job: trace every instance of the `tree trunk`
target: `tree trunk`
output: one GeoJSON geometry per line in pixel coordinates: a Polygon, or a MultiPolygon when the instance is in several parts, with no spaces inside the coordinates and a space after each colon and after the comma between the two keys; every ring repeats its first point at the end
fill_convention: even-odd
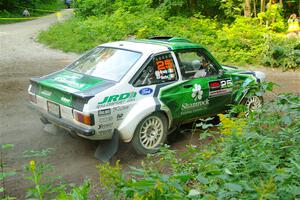
{"type": "Polygon", "coordinates": [[[280,5],[282,9],[283,7],[283,0],[280,0],[280,5]]]}
{"type": "Polygon", "coordinates": [[[265,12],[265,0],[261,0],[261,12],[265,12]]]}
{"type": "Polygon", "coordinates": [[[245,0],[245,1],[244,16],[247,17],[251,17],[251,0],[245,0]]]}
{"type": "Polygon", "coordinates": [[[253,5],[254,18],[255,17],[257,17],[257,9],[256,8],[257,0],[254,0],[253,5]]]}

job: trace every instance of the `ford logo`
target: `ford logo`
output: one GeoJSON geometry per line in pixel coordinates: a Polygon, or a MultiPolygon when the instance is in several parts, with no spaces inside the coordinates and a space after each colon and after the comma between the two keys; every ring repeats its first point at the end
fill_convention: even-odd
{"type": "Polygon", "coordinates": [[[149,88],[144,88],[142,89],[138,92],[142,95],[148,95],[152,93],[153,91],[153,89],[149,88]]]}

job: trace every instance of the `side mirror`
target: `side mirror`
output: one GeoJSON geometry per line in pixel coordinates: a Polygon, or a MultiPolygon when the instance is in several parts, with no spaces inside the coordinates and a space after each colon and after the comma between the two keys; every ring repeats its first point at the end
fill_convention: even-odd
{"type": "Polygon", "coordinates": [[[222,69],[221,68],[218,72],[218,76],[221,77],[224,75],[224,70],[222,69]]]}

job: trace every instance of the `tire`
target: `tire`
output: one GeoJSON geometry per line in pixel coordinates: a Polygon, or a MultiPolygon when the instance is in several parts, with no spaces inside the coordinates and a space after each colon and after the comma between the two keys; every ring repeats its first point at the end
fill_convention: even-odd
{"type": "Polygon", "coordinates": [[[154,113],[144,118],[138,125],[135,131],[134,136],[131,142],[131,144],[134,149],[137,153],[142,155],[151,154],[158,152],[160,146],[166,141],[168,125],[167,118],[161,113],[154,113]]]}
{"type": "Polygon", "coordinates": [[[250,115],[248,114],[250,113],[261,108],[263,104],[263,98],[259,96],[255,96],[256,95],[252,96],[253,97],[243,99],[242,104],[244,104],[247,108],[246,116],[250,115]]]}

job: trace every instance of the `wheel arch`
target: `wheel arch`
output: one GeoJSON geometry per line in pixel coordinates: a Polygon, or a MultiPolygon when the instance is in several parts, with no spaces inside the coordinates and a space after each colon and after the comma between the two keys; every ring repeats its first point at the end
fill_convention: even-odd
{"type": "Polygon", "coordinates": [[[245,79],[238,90],[236,92],[234,95],[233,99],[233,103],[236,104],[240,104],[246,96],[247,94],[250,90],[250,89],[251,88],[247,87],[253,83],[257,83],[256,79],[251,77],[249,77],[245,79]]]}

